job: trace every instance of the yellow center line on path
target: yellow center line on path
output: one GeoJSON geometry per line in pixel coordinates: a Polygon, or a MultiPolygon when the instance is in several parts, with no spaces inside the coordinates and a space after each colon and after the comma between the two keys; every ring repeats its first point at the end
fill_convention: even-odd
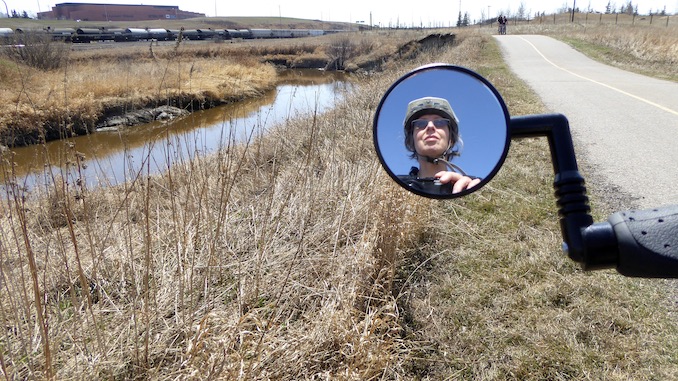
{"type": "Polygon", "coordinates": [[[678,111],[676,111],[641,97],[635,95],[614,87],[606,84],[578,74],[559,66],[547,58],[536,46],[526,39],[522,37],[517,36],[527,43],[547,62],[553,66],[572,75],[599,85],[618,92],[625,95],[653,106],[662,110],[678,116],[678,111]]]}

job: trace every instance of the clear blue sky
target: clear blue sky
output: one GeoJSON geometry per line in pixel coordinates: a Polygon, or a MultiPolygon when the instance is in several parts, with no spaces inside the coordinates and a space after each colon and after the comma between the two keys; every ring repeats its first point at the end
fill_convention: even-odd
{"type": "MultiPolygon", "coordinates": [[[[226,1],[220,0],[125,0],[93,1],[69,0],[65,1],[43,0],[0,0],[5,2],[9,11],[16,10],[20,12],[24,10],[33,15],[40,11],[49,11],[55,4],[68,2],[77,3],[82,2],[120,4],[177,5],[181,10],[204,13],[208,16],[277,16],[351,22],[362,21],[369,24],[371,16],[372,24],[384,26],[400,24],[406,26],[450,26],[455,24],[461,7],[463,13],[468,12],[471,20],[477,20],[488,15],[494,17],[499,13],[516,13],[522,2],[525,10],[531,14],[542,11],[550,13],[562,8],[572,6],[573,0],[459,0],[431,0],[422,3],[401,1],[395,2],[355,0],[343,0],[339,2],[328,2],[316,0],[275,0],[226,1]]],[[[678,13],[678,0],[637,0],[631,2],[638,5],[639,12],[644,14],[666,8],[668,13],[678,13]]],[[[576,5],[581,9],[591,9],[595,11],[603,11],[609,0],[577,0],[576,5]]],[[[627,1],[609,1],[612,5],[618,8],[627,1]]],[[[0,2],[0,12],[5,13],[5,4],[0,2]]]]}

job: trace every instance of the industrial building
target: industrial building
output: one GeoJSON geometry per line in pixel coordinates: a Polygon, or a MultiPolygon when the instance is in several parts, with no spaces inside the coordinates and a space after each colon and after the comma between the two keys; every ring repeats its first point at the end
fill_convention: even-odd
{"type": "Polygon", "coordinates": [[[45,20],[64,20],[97,21],[138,21],[168,19],[183,19],[199,17],[205,17],[204,13],[189,12],[180,10],[178,6],[136,5],[102,4],[88,3],[61,3],[55,5],[51,11],[43,12],[38,13],[38,19],[45,20]]]}

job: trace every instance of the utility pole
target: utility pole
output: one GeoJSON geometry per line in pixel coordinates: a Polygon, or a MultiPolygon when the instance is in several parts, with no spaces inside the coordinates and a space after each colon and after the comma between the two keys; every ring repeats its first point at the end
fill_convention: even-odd
{"type": "Polygon", "coordinates": [[[571,16],[571,21],[573,24],[574,20],[574,16],[576,5],[576,0],[573,0],[573,4],[571,16]]]}

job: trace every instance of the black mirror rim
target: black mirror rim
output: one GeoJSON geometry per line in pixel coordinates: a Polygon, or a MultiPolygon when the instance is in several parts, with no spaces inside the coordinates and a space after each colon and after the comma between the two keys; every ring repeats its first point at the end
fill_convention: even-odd
{"type": "Polygon", "coordinates": [[[465,196],[480,189],[490,181],[498,172],[502,166],[507,156],[511,139],[509,127],[510,117],[505,102],[495,87],[486,79],[475,71],[461,66],[443,63],[433,63],[416,68],[402,76],[394,83],[388,89],[381,99],[375,113],[373,121],[373,143],[382,166],[389,175],[394,181],[405,189],[420,196],[436,199],[451,199],[465,196]],[[377,131],[379,115],[384,104],[390,93],[401,83],[412,76],[425,71],[441,69],[464,73],[470,75],[484,84],[494,95],[501,107],[503,112],[506,131],[506,137],[503,151],[498,161],[490,173],[476,186],[458,193],[450,194],[435,194],[424,192],[420,190],[408,187],[404,183],[389,167],[386,163],[379,146],[377,135],[377,131]]]}

